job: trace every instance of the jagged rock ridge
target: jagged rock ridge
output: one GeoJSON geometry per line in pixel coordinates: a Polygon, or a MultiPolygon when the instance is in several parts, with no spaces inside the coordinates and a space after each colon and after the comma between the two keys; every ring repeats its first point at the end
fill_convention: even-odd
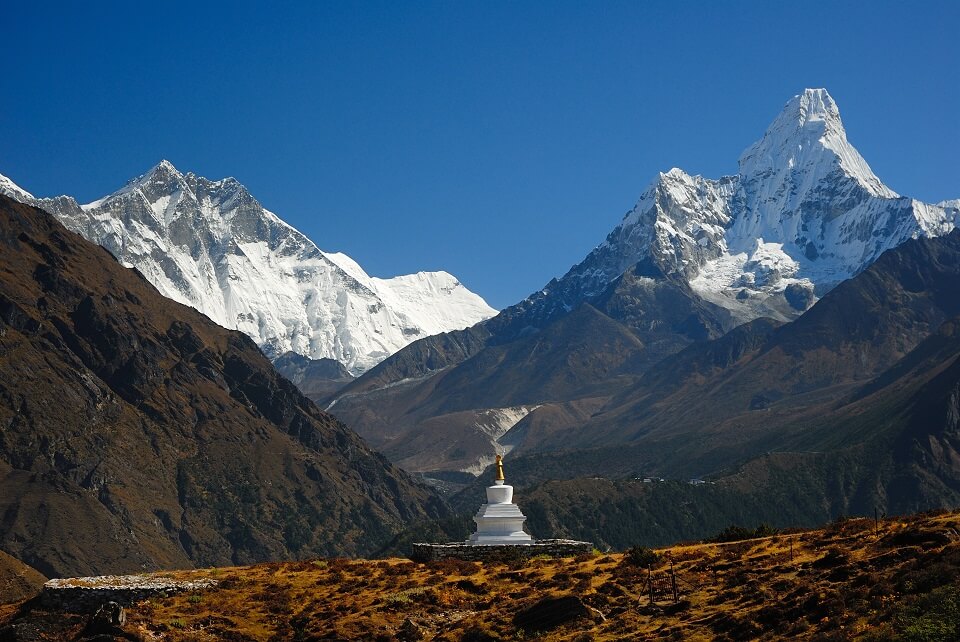
{"type": "Polygon", "coordinates": [[[674,169],[660,174],[606,240],[561,278],[557,278],[491,323],[503,327],[507,338],[543,325],[597,294],[630,267],[644,260],[655,264],[666,277],[687,282],[700,297],[730,310],[740,322],[765,315],[785,321],[796,317],[833,286],[861,272],[885,251],[910,238],[941,235],[954,229],[958,215],[957,201],[928,204],[896,194],[882,183],[847,139],[836,103],[825,89],[808,89],[791,99],[761,138],[740,155],[738,175],[713,180],[674,169]]]}
{"type": "Polygon", "coordinates": [[[138,268],[165,296],[198,309],[220,325],[245,332],[272,358],[290,351],[315,359],[332,358],[342,363],[356,376],[415,339],[450,330],[465,328],[493,315],[495,311],[447,272],[425,272],[386,279],[371,277],[346,254],[322,252],[311,240],[266,209],[234,178],[212,181],[191,173],[183,174],[166,160],[113,194],[83,206],[70,196],[37,199],[5,177],[0,177],[0,193],[49,211],[70,229],[109,249],[125,266],[138,268]]]}

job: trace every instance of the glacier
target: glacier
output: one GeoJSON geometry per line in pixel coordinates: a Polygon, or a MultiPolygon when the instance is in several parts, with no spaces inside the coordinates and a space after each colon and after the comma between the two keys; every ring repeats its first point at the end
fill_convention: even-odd
{"type": "Polygon", "coordinates": [[[221,326],[245,332],[272,359],[290,351],[315,359],[332,357],[357,376],[417,338],[468,327],[493,316],[497,312],[446,271],[425,272],[388,278],[371,277],[348,255],[321,251],[310,239],[263,206],[235,179],[212,180],[179,171],[166,159],[114,193],[83,206],[71,197],[37,198],[0,175],[0,193],[48,211],[71,230],[108,249],[124,266],[136,268],[166,297],[196,308],[221,326]]]}

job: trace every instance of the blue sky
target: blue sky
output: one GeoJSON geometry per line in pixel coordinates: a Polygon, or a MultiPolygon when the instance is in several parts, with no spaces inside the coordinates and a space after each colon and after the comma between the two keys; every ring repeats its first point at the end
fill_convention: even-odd
{"type": "Polygon", "coordinates": [[[373,275],[388,276],[425,269],[450,271],[498,308],[512,304],[561,274],[603,240],[658,172],[675,166],[710,177],[735,173],[737,157],[764,129],[790,97],[806,87],[827,87],[840,106],[850,140],[892,189],[929,202],[960,197],[960,50],[956,42],[959,2],[445,2],[161,3],[7,3],[0,49],[4,63],[0,109],[0,172],[38,196],[68,193],[84,202],[103,196],[166,157],[179,168],[215,179],[234,175],[266,206],[311,237],[323,250],[347,252],[373,275]]]}

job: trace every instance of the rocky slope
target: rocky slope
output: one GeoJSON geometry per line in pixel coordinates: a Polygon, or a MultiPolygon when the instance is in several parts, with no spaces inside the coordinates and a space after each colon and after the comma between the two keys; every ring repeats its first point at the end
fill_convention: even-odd
{"type": "Polygon", "coordinates": [[[373,550],[409,520],[441,510],[434,497],[377,454],[343,424],[319,410],[275,370],[253,342],[241,333],[224,329],[193,309],[167,300],[136,271],[123,268],[107,251],[72,233],[43,211],[0,196],[0,469],[0,547],[48,576],[236,563],[324,554],[356,554],[373,550]]]}
{"type": "MultiPolygon", "coordinates": [[[[745,415],[709,418],[696,428],[680,426],[675,436],[668,426],[656,433],[640,419],[637,439],[629,445],[514,457],[509,462],[512,480],[523,500],[531,532],[587,539],[619,547],[638,541],[656,545],[679,537],[700,536],[705,528],[717,528],[723,521],[752,524],[811,524],[849,515],[898,514],[957,506],[960,494],[960,318],[952,318],[884,374],[837,401],[803,407],[796,399],[745,415]],[[718,463],[740,462],[706,482],[656,481],[658,474],[675,479],[718,463]]],[[[465,515],[479,501],[484,483],[480,480],[452,500],[465,515]]],[[[717,383],[699,388],[701,396],[717,383]]],[[[716,404],[721,394],[705,400],[716,404]]]]}
{"type": "Polygon", "coordinates": [[[47,210],[70,229],[107,248],[124,265],[137,268],[165,296],[198,309],[223,327],[240,330],[252,338],[271,359],[290,351],[315,359],[332,358],[345,365],[355,376],[412,341],[432,334],[468,327],[495,314],[494,310],[447,272],[425,272],[386,279],[371,277],[346,254],[322,252],[313,242],[264,207],[234,178],[212,181],[190,173],[182,174],[166,160],[111,195],[82,206],[69,196],[37,199],[4,177],[0,177],[0,193],[47,210]]]}
{"type": "MultiPolygon", "coordinates": [[[[689,176],[677,168],[659,176],[609,237],[568,273],[496,317],[469,330],[415,342],[342,390],[331,409],[401,462],[416,469],[464,468],[467,460],[483,455],[477,448],[464,448],[465,434],[460,428],[445,432],[445,423],[461,425],[465,415],[520,405],[539,407],[510,434],[484,443],[487,450],[545,446],[544,436],[555,449],[570,434],[578,445],[603,443],[565,404],[572,402],[595,410],[630,388],[655,364],[697,342],[720,337],[741,323],[764,317],[780,322],[794,320],[835,287],[870,266],[883,252],[912,238],[941,236],[953,229],[959,212],[954,201],[931,205],[898,195],[881,183],[847,138],[836,104],[824,89],[810,89],[790,100],[762,137],[741,155],[738,175],[715,180],[689,176]],[[416,462],[389,446],[415,433],[434,440],[436,450],[465,455],[416,462]],[[584,351],[582,341],[564,333],[565,325],[593,335],[597,352],[584,351]],[[539,385],[558,364],[562,364],[565,386],[539,385]],[[374,402],[396,418],[387,435],[379,413],[368,411],[374,402]],[[603,335],[636,339],[604,343],[603,335]],[[583,312],[587,305],[601,315],[583,312]]],[[[881,339],[887,358],[856,374],[860,379],[876,375],[925,335],[881,339]]],[[[836,359],[830,362],[844,372],[821,376],[843,379],[851,369],[836,359]]],[[[765,394],[783,395],[757,381],[757,404],[765,394]]],[[[820,326],[815,331],[831,333],[838,329],[820,326]]]]}
{"type": "Polygon", "coordinates": [[[293,383],[309,398],[322,398],[332,395],[354,379],[344,366],[334,359],[312,359],[293,352],[289,352],[273,360],[274,366],[278,372],[293,383]]]}
{"type": "Polygon", "coordinates": [[[27,599],[36,595],[47,580],[44,575],[13,557],[0,550],[0,605],[8,604],[27,599]]]}
{"type": "MultiPolygon", "coordinates": [[[[660,465],[669,470],[668,460],[693,465],[695,451],[715,462],[735,462],[734,451],[747,452],[747,443],[753,443],[754,454],[770,449],[773,436],[783,440],[785,425],[801,412],[816,408],[822,417],[823,405],[838,402],[874,378],[883,376],[944,324],[960,313],[960,231],[940,238],[912,240],[887,253],[864,272],[834,289],[798,320],[778,327],[759,321],[747,324],[719,340],[694,345],[660,363],[583,423],[530,444],[529,448],[542,450],[593,447],[616,443],[645,442],[648,452],[663,450],[660,465]]],[[[708,464],[705,469],[685,471],[692,477],[716,471],[708,464]]]]}

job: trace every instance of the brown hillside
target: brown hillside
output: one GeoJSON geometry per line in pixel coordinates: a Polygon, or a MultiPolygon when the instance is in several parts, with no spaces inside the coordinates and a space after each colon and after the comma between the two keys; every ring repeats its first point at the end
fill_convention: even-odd
{"type": "Polygon", "coordinates": [[[20,601],[35,595],[40,589],[47,578],[34,569],[0,550],[0,604],[7,604],[20,601]]]}
{"type": "Polygon", "coordinates": [[[0,546],[49,576],[89,574],[238,563],[334,554],[357,554],[373,550],[411,518],[426,516],[433,497],[371,449],[342,423],[319,410],[275,370],[247,336],[220,328],[198,312],[164,298],[137,272],[122,267],[104,250],[69,232],[46,213],[0,196],[0,523],[0,546]]]}
{"type": "MultiPolygon", "coordinates": [[[[606,399],[628,387],[638,373],[696,341],[719,336],[730,326],[729,313],[698,298],[685,284],[665,278],[657,266],[642,263],[626,271],[592,302],[582,302],[551,317],[549,324],[525,327],[531,313],[526,301],[461,334],[439,339],[429,338],[413,343],[338,392],[330,411],[356,428],[363,437],[407,470],[463,470],[489,454],[493,446],[477,425],[487,409],[591,399],[606,399]],[[461,341],[471,349],[448,349],[452,339],[484,338],[485,345],[461,341]],[[431,455],[425,458],[410,443],[433,443],[431,455]],[[434,365],[419,369],[409,366],[414,357],[434,365]]],[[[557,429],[545,412],[539,422],[549,433],[557,429]]],[[[534,443],[539,433],[531,433],[528,440],[534,443]]]]}
{"type": "MultiPolygon", "coordinates": [[[[398,559],[376,561],[320,560],[170,574],[182,579],[213,578],[220,582],[219,588],[132,605],[123,632],[129,639],[183,641],[190,640],[445,640],[449,641],[538,639],[546,641],[661,640],[836,640],[957,639],[960,610],[960,514],[950,513],[887,521],[855,520],[836,522],[824,529],[716,544],[681,545],[658,550],[560,559],[535,559],[527,562],[481,564],[449,561],[422,565],[398,559]],[[650,597],[650,574],[656,579],[653,604],[650,597]],[[677,602],[671,588],[676,577],[677,602]]],[[[79,639],[88,617],[33,609],[7,619],[24,632],[44,627],[64,640],[79,639]]]]}

